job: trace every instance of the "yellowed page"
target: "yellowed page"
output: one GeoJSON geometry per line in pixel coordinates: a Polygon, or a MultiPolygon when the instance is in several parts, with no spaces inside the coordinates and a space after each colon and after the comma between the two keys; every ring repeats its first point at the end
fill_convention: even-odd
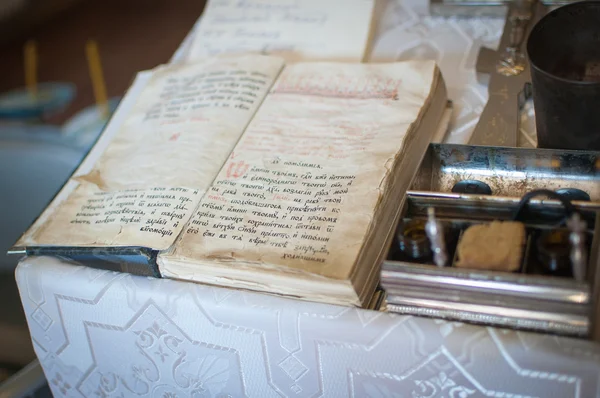
{"type": "Polygon", "coordinates": [[[231,267],[252,265],[266,270],[280,267],[338,279],[347,279],[363,244],[394,160],[401,157],[407,134],[428,101],[438,71],[432,61],[372,65],[321,63],[302,63],[290,66],[285,69],[212,185],[172,253],[160,255],[161,273],[168,277],[203,280],[202,270],[194,270],[194,264],[208,264],[218,262],[231,267]],[[177,266],[178,262],[188,262],[189,266],[177,266]]]}
{"type": "Polygon", "coordinates": [[[155,71],[126,118],[92,169],[76,175],[73,180],[79,184],[42,226],[22,239],[24,245],[93,246],[140,246],[162,249],[169,247],[183,227],[202,196],[215,177],[277,76],[284,63],[279,57],[256,56],[217,58],[198,63],[159,67],[155,71]]]}
{"type": "Polygon", "coordinates": [[[369,40],[375,0],[210,0],[207,4],[188,55],[188,59],[198,59],[224,53],[232,54],[253,52],[279,55],[288,61],[311,60],[329,60],[353,62],[362,62],[369,40]]]}

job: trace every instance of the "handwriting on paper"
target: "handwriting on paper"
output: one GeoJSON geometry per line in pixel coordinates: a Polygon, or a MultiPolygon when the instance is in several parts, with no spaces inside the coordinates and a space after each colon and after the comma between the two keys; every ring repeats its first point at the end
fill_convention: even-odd
{"type": "Polygon", "coordinates": [[[251,56],[242,56],[208,60],[204,63],[193,63],[159,68],[122,129],[111,143],[97,165],[105,181],[110,183],[104,190],[111,191],[152,186],[177,187],[181,186],[207,189],[269,89],[282,64],[281,60],[273,57],[251,56]]]}
{"type": "Polygon", "coordinates": [[[367,41],[374,0],[260,0],[246,1],[242,0],[222,1],[211,0],[207,5],[190,52],[190,58],[202,58],[224,53],[258,52],[266,54],[294,55],[293,59],[344,59],[350,61],[358,61],[362,59],[367,41]]]}
{"type": "Polygon", "coordinates": [[[167,79],[156,103],[149,108],[145,116],[145,120],[156,121],[166,124],[182,120],[193,112],[207,108],[229,108],[249,110],[259,98],[262,98],[262,93],[269,81],[269,77],[262,73],[243,70],[222,70],[205,73],[199,73],[188,76],[174,76],[167,79]]]}
{"type": "Polygon", "coordinates": [[[266,247],[280,250],[280,254],[283,259],[295,259],[321,263],[325,262],[330,253],[328,243],[336,227],[340,213],[340,207],[348,196],[355,177],[351,174],[336,172],[323,172],[320,164],[305,164],[301,162],[285,162],[285,172],[272,167],[253,166],[238,180],[227,178],[217,180],[202,201],[186,230],[187,234],[200,235],[205,239],[229,240],[246,244],[257,248],[266,247]]]}
{"type": "Polygon", "coordinates": [[[280,156],[291,155],[325,159],[345,159],[357,153],[366,151],[376,137],[379,125],[375,123],[352,124],[341,121],[336,123],[330,123],[326,121],[317,119],[303,125],[296,121],[273,117],[261,117],[259,123],[254,124],[251,128],[251,134],[247,134],[240,142],[236,149],[241,152],[252,152],[266,154],[275,153],[280,156]],[[274,136],[273,132],[278,130],[279,134],[274,136]]]}
{"type": "Polygon", "coordinates": [[[339,74],[331,76],[312,74],[301,75],[295,74],[284,74],[278,82],[273,91],[275,93],[290,93],[347,98],[358,98],[369,99],[382,98],[397,99],[398,93],[401,88],[402,80],[380,76],[355,76],[339,74]]]}
{"type": "Polygon", "coordinates": [[[107,225],[112,224],[126,226],[138,226],[140,232],[160,235],[162,237],[175,235],[186,221],[196,202],[199,191],[183,188],[149,188],[151,189],[130,190],[114,192],[95,192],[86,199],[69,222],[73,225],[81,224],[92,225],[107,225]]]}

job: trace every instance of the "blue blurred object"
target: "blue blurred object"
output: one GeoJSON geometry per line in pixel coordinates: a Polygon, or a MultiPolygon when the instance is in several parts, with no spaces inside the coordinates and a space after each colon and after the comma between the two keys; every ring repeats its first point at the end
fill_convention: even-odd
{"type": "Polygon", "coordinates": [[[120,97],[113,97],[108,102],[109,113],[108,117],[101,114],[100,108],[96,105],[89,106],[78,113],[65,122],[62,128],[62,135],[67,142],[76,147],[88,150],[94,144],[110,118],[116,109],[121,99],[120,97]]]}
{"type": "Polygon", "coordinates": [[[95,142],[118,105],[121,98],[112,98],[109,102],[109,116],[102,115],[100,109],[95,105],[86,108],[75,115],[62,126],[35,124],[14,121],[0,122],[0,271],[15,268],[18,258],[5,256],[6,251],[29,226],[42,211],[66,181],[95,142]]]}
{"type": "Polygon", "coordinates": [[[85,151],[68,144],[61,135],[58,127],[51,126],[9,125],[0,125],[0,272],[14,269],[18,260],[16,256],[7,256],[6,252],[44,209],[53,197],[67,180],[85,155],[85,151]]]}
{"type": "Polygon", "coordinates": [[[25,87],[0,94],[0,119],[39,119],[46,115],[58,112],[65,109],[72,101],[76,94],[76,86],[70,83],[56,82],[38,83],[37,90],[37,97],[33,98],[25,87]]]}
{"type": "Polygon", "coordinates": [[[59,144],[63,144],[64,139],[61,135],[61,129],[59,126],[42,124],[30,124],[23,122],[14,122],[10,121],[6,122],[0,121],[0,142],[7,141],[17,140],[21,141],[26,140],[33,140],[59,144]]]}
{"type": "Polygon", "coordinates": [[[19,122],[0,122],[0,193],[0,267],[0,271],[16,267],[17,258],[6,256],[6,252],[42,211],[55,194],[63,185],[88,151],[94,144],[118,105],[121,98],[112,98],[109,102],[109,116],[102,115],[100,109],[95,105],[87,107],[67,121],[62,127],[57,126],[19,122]]]}

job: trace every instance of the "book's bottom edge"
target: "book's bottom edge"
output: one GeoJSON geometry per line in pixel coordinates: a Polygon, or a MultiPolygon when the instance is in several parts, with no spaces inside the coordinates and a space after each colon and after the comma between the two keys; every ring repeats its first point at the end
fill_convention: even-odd
{"type": "Polygon", "coordinates": [[[166,278],[210,285],[220,287],[246,290],[314,302],[357,307],[364,305],[361,301],[350,280],[336,280],[308,274],[287,273],[282,270],[272,269],[266,270],[246,264],[226,264],[218,262],[204,263],[179,259],[166,258],[159,256],[157,262],[162,277],[166,278]]]}

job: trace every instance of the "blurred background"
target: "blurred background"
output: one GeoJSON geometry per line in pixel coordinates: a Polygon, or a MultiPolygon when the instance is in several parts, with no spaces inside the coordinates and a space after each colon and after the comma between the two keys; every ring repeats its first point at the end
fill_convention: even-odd
{"type": "Polygon", "coordinates": [[[98,44],[109,97],[120,96],[124,93],[136,72],[167,62],[189,31],[202,12],[205,1],[201,0],[0,0],[0,93],[25,85],[23,50],[24,43],[30,39],[36,40],[38,51],[38,82],[61,81],[74,83],[77,88],[77,96],[67,110],[52,120],[57,123],[63,122],[78,111],[95,103],[84,48],[87,39],[95,39],[98,44]]]}
{"type": "Polygon", "coordinates": [[[19,257],[4,254],[35,219],[67,179],[93,144],[110,115],[98,111],[86,47],[88,40],[95,40],[109,111],[114,110],[138,71],[152,68],[168,61],[201,15],[205,1],[199,0],[0,0],[0,301],[0,397],[25,396],[49,396],[41,370],[35,366],[35,357],[14,279],[14,270],[19,257]],[[33,101],[26,76],[33,60],[37,98],[33,101]],[[26,64],[27,51],[29,51],[29,68],[26,64]]]}

